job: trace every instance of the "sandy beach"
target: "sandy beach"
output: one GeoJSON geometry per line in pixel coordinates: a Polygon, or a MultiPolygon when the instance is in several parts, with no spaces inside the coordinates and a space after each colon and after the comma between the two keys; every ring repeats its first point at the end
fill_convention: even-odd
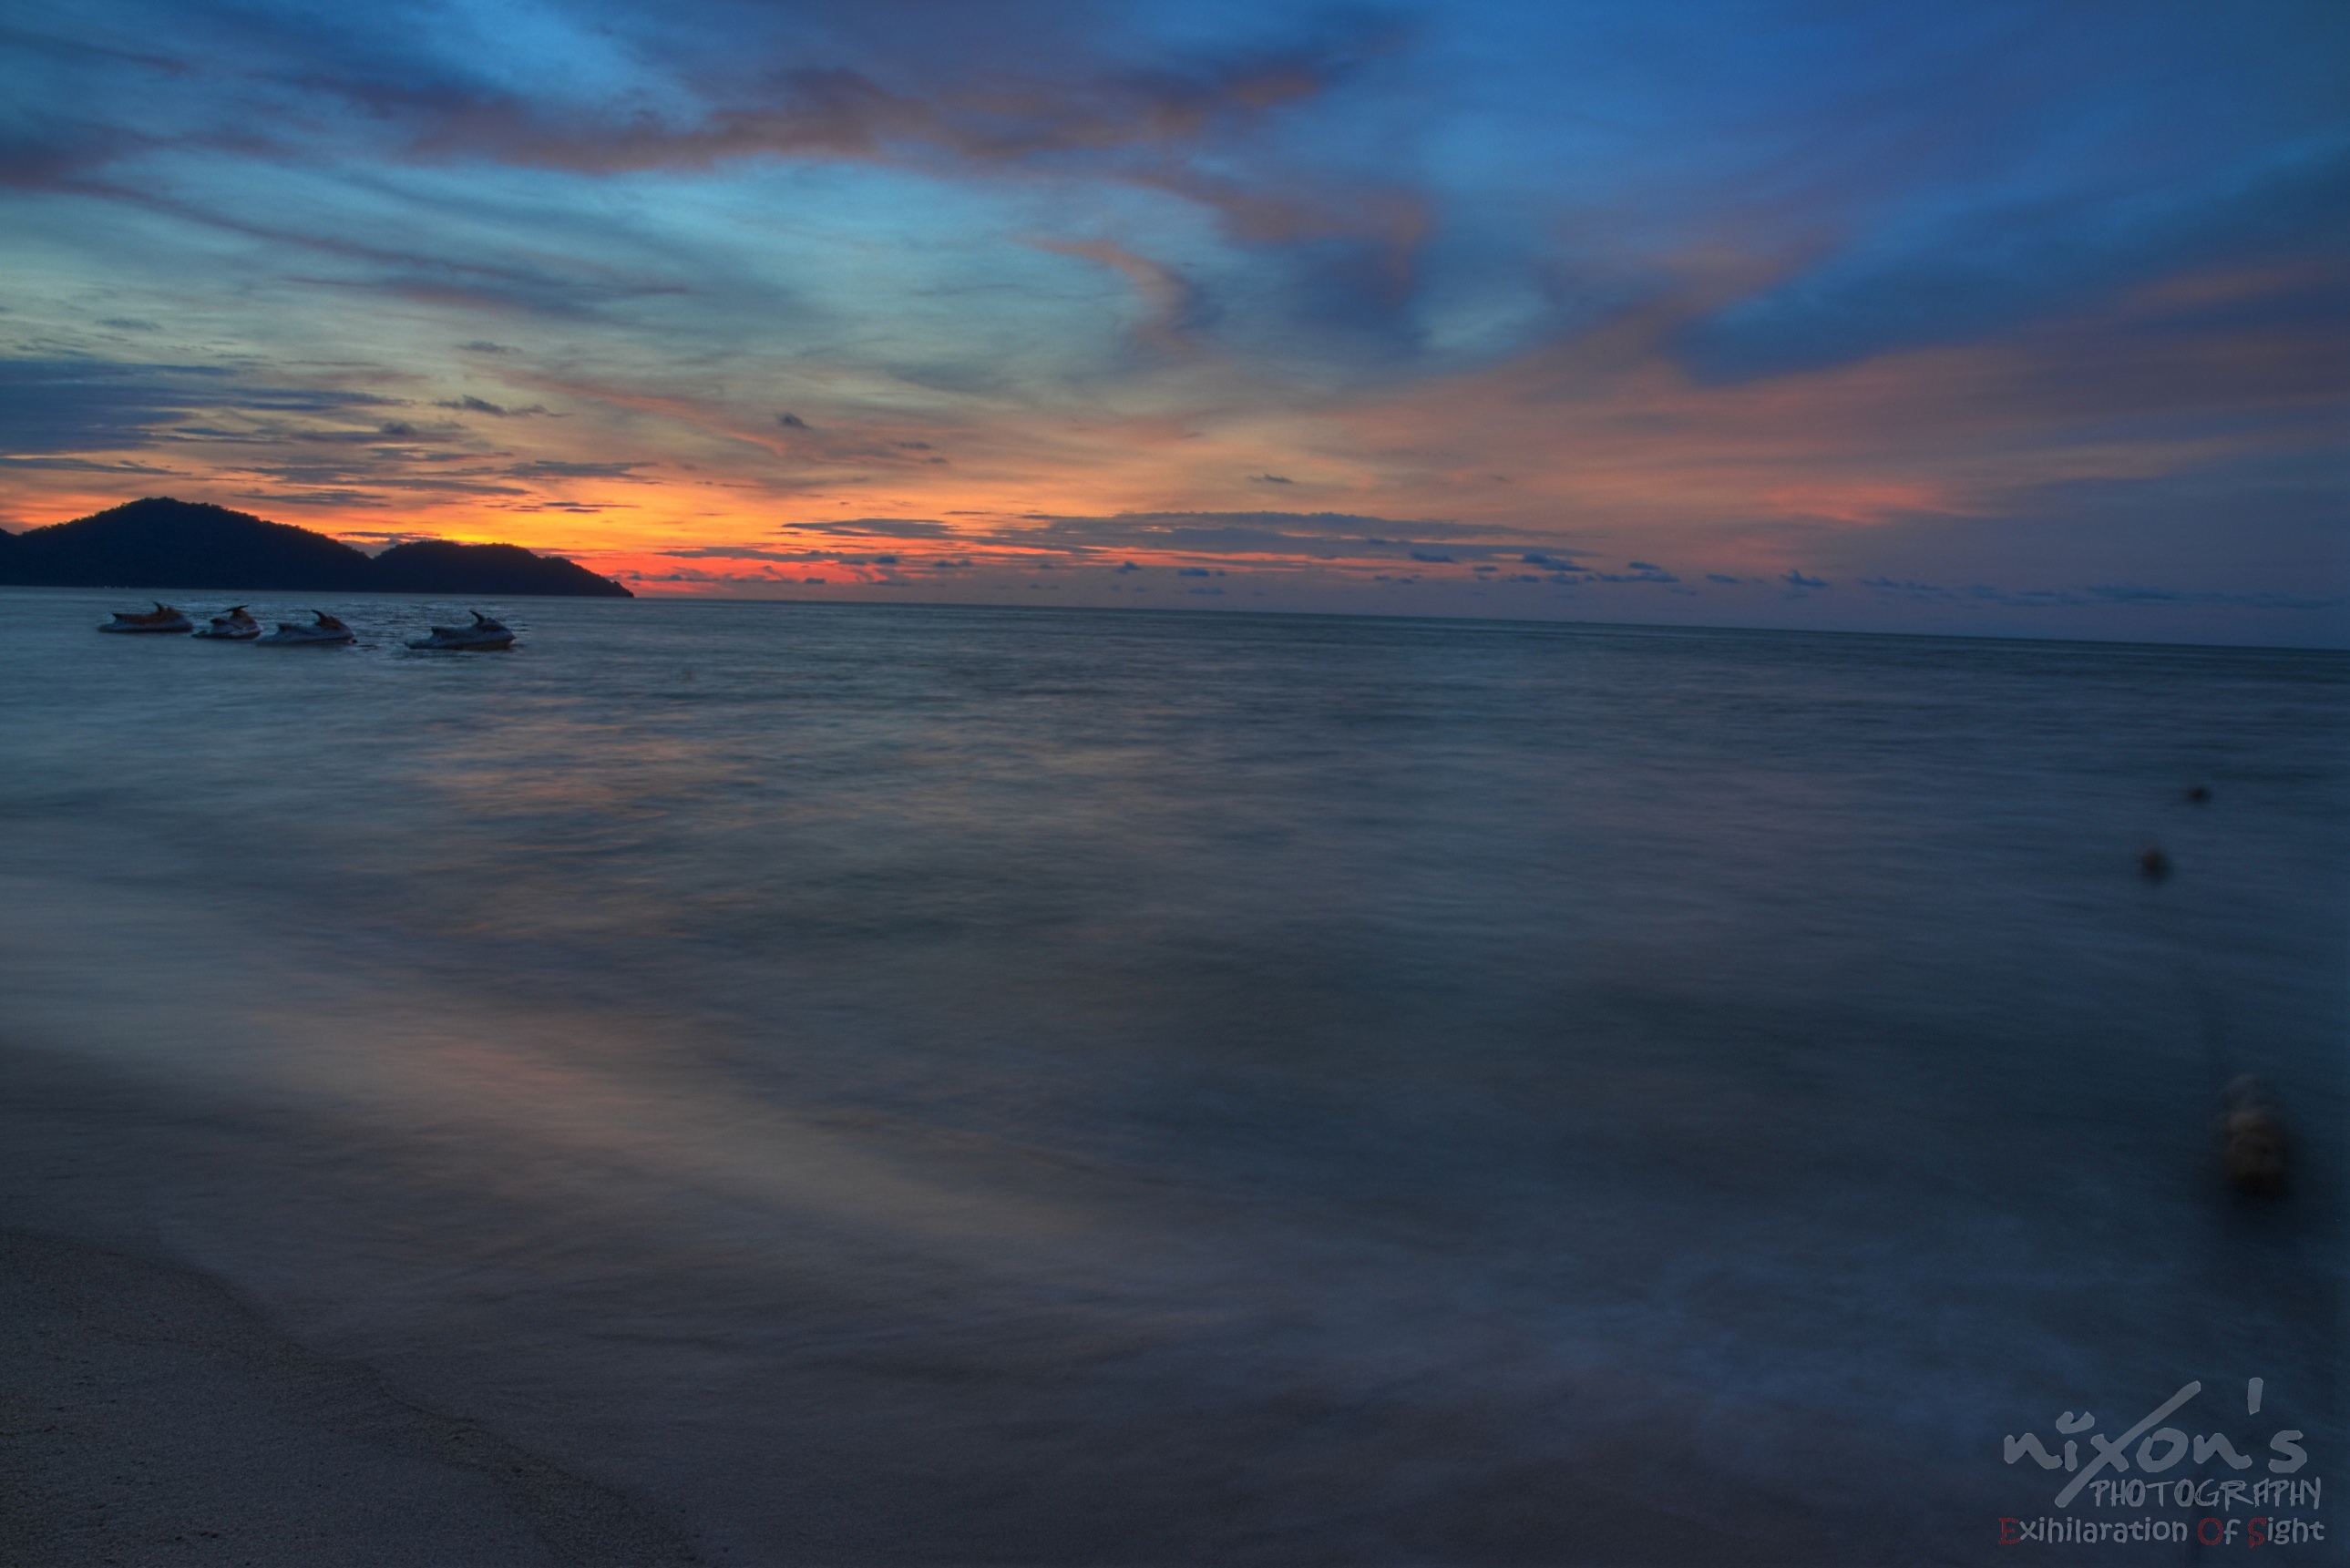
{"type": "Polygon", "coordinates": [[[0,1046],[7,1124],[0,1168],[12,1230],[0,1231],[0,1562],[33,1568],[185,1563],[304,1568],[323,1564],[635,1565],[699,1561],[680,1534],[637,1503],[551,1465],[471,1421],[443,1416],[404,1399],[366,1366],[314,1353],[276,1330],[219,1282],[171,1262],[140,1202],[165,1170],[145,1163],[172,1127],[105,1130],[104,1118],[132,1102],[68,1095],[74,1076],[33,1054],[0,1046]]]}
{"type": "MultiPolygon", "coordinates": [[[[1549,1563],[1569,1532],[1581,1562],[1803,1563],[1820,1544],[1878,1554],[1896,1544],[1882,1533],[1862,1544],[1838,1521],[1721,1474],[1668,1497],[1643,1487],[1638,1467],[1515,1463],[1487,1454],[1485,1480],[1357,1537],[1326,1540],[1245,1525],[1252,1455],[1232,1432],[1180,1435],[1188,1413],[1167,1407],[1167,1471],[1115,1481],[1117,1452],[1028,1469],[1016,1443],[967,1474],[975,1453],[942,1432],[895,1455],[883,1451],[834,1369],[814,1364],[772,1389],[775,1402],[821,1411],[815,1447],[787,1441],[764,1456],[781,1526],[763,1547],[703,1534],[692,1499],[635,1497],[553,1463],[472,1418],[439,1412],[364,1361],[309,1349],[217,1280],[172,1259],[172,1230],[224,1220],[196,1208],[250,1183],[243,1141],[258,1112],[199,1091],[174,1106],[147,1085],[50,1052],[0,1044],[0,1205],[19,1228],[0,1231],[0,1563],[14,1568],[234,1564],[239,1567],[649,1568],[662,1563],[1340,1562],[1394,1559],[1399,1532],[1455,1561],[1549,1563]]],[[[1279,1429],[1326,1428],[1326,1473],[1292,1478],[1306,1492],[1347,1489],[1349,1469],[1419,1439],[1370,1413],[1303,1404],[1292,1394],[1261,1414],[1279,1429]]],[[[303,1302],[307,1321],[334,1321],[338,1310],[284,1259],[277,1292],[303,1302]]],[[[422,1347],[426,1361],[462,1364],[479,1348],[454,1341],[422,1347]]],[[[1461,1430],[1463,1464],[1478,1466],[1479,1434],[1461,1430]]]]}

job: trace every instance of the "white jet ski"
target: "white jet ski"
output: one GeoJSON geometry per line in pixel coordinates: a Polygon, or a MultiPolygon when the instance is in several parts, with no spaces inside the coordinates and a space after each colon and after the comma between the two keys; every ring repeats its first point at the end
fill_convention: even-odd
{"type": "Polygon", "coordinates": [[[475,610],[472,626],[463,627],[433,626],[431,637],[409,641],[408,648],[420,649],[491,650],[511,649],[516,634],[497,620],[475,610]]]}
{"type": "Polygon", "coordinates": [[[192,624],[184,614],[176,608],[158,601],[152,612],[114,612],[111,622],[96,628],[103,632],[119,633],[182,633],[193,631],[192,624]]]}
{"type": "Polygon", "coordinates": [[[240,605],[212,618],[208,626],[195,631],[194,636],[203,639],[236,640],[252,640],[261,636],[261,624],[247,612],[246,607],[240,605]]]}
{"type": "Polygon", "coordinates": [[[353,643],[356,634],[343,622],[324,611],[315,611],[316,620],[312,625],[281,622],[276,631],[255,639],[257,645],[334,645],[353,643]]]}

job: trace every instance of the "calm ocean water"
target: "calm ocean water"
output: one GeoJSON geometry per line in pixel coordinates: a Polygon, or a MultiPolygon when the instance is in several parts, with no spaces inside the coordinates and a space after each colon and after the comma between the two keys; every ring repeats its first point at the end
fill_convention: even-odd
{"type": "Polygon", "coordinates": [[[2193,1378],[2211,1391],[2193,1427],[2259,1444],[2290,1417],[2328,1478],[2337,1469],[2350,659],[2336,654],[1305,618],[592,601],[494,604],[525,644],[508,657],[410,654],[398,640],[460,607],[349,600],[356,649],[261,649],[90,633],[123,595],[0,590],[5,1037],[138,1096],[177,1152],[145,1203],[161,1237],[317,1345],[691,1520],[716,1561],[2004,1561],[1994,1518],[2046,1512],[2052,1480],[2002,1461],[2002,1438],[2088,1408],[2115,1434],[2193,1378]],[[2282,1203],[2232,1199],[2212,1168],[2220,1085],[2240,1072],[2266,1080],[2300,1137],[2301,1182],[2282,1203]],[[2148,883],[2136,857],[2158,841],[2177,874],[2148,883]]]}

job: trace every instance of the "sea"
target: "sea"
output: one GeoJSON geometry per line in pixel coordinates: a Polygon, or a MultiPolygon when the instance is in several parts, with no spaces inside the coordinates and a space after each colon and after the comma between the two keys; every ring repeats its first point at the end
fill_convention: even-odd
{"type": "MultiPolygon", "coordinates": [[[[2209,1544],[2002,1545],[2019,1521],[2334,1517],[2341,1497],[2076,1492],[2015,1439],[2092,1465],[2096,1433],[2138,1459],[2095,1481],[2333,1480],[2343,1470],[2345,1038],[2350,1017],[2350,657],[2335,652],[1392,618],[681,600],[322,600],[359,632],[339,649],[94,635],[126,593],[0,588],[0,1048],[73,1085],[151,1246],[224,1282],[290,1336],[662,1511],[717,1563],[2189,1563],[2209,1544]],[[2250,1075],[2286,1125],[2295,1166],[2280,1197],[2231,1192],[2217,1158],[2227,1085],[2250,1075]],[[511,653],[420,653],[404,641],[482,607],[520,631],[511,653]],[[2230,1445],[2158,1467],[2133,1425],[2194,1383],[2163,1426],[2230,1445]]],[[[254,595],[260,618],[305,619],[312,600],[254,595]]]]}

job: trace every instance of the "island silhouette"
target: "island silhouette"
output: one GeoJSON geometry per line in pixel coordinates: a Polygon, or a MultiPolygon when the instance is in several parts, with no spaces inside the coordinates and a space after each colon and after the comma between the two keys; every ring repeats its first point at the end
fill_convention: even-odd
{"type": "Polygon", "coordinates": [[[626,587],[565,558],[539,556],[515,545],[423,541],[396,545],[372,557],[327,535],[212,504],[149,496],[76,520],[14,534],[0,531],[0,586],[520,596],[634,597],[626,587]]]}

